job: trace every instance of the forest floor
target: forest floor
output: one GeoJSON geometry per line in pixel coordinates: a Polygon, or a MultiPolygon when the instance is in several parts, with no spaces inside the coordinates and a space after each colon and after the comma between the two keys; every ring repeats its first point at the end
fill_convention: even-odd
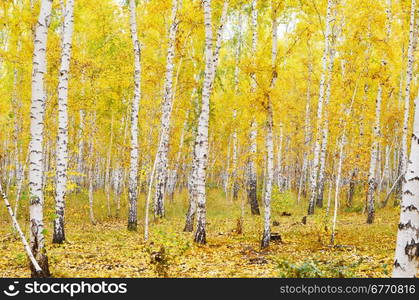
{"type": "MultiPolygon", "coordinates": [[[[167,202],[167,218],[151,222],[150,239],[146,244],[143,239],[143,207],[145,195],[140,195],[138,232],[127,232],[126,227],[126,206],[122,206],[120,217],[107,217],[106,199],[103,193],[95,193],[96,226],[89,223],[88,202],[86,193],[72,194],[68,197],[66,221],[66,232],[67,242],[61,245],[51,244],[52,237],[53,199],[47,196],[45,214],[47,252],[53,277],[389,277],[391,273],[399,214],[399,210],[390,206],[383,209],[377,209],[375,223],[371,225],[366,225],[360,198],[358,207],[349,209],[342,207],[338,213],[337,233],[334,247],[330,247],[331,216],[325,218],[325,209],[317,209],[316,214],[307,218],[307,224],[301,223],[308,205],[303,200],[299,206],[295,205],[295,195],[274,193],[272,218],[272,232],[281,234],[282,242],[273,242],[268,250],[260,250],[262,217],[251,216],[247,204],[243,233],[237,234],[237,221],[240,215],[240,200],[233,202],[225,199],[224,194],[217,190],[210,190],[208,198],[207,233],[207,245],[202,246],[192,243],[193,234],[182,232],[187,204],[186,193],[177,195],[174,202],[167,202]],[[164,254],[158,259],[154,259],[164,247],[164,254]],[[292,214],[287,217],[284,212],[292,214]]],[[[0,209],[0,277],[26,277],[30,275],[26,256],[20,241],[14,232],[3,204],[0,209]]],[[[27,237],[27,203],[22,203],[20,220],[27,237]]]]}

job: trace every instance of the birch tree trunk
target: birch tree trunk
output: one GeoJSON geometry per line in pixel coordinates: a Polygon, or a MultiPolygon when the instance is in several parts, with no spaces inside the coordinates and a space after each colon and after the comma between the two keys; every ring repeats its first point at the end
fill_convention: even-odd
{"type": "Polygon", "coordinates": [[[404,182],[403,187],[403,196],[401,204],[400,218],[400,222],[398,226],[398,231],[394,265],[392,277],[417,277],[419,268],[419,180],[419,97],[417,97],[415,103],[414,123],[413,132],[411,140],[411,150],[404,182]]]}
{"type": "Polygon", "coordinates": [[[416,0],[412,0],[411,3],[410,21],[409,30],[409,41],[407,58],[406,77],[405,95],[404,108],[404,114],[402,134],[402,144],[400,157],[400,169],[402,174],[405,174],[406,172],[408,160],[407,146],[409,120],[410,100],[410,93],[412,77],[413,73],[414,55],[415,31],[415,18],[416,4],[416,0]]]}
{"type": "MultiPolygon", "coordinates": [[[[197,193],[198,189],[197,186],[198,168],[198,153],[196,152],[197,148],[196,145],[199,133],[199,121],[201,120],[202,110],[201,106],[201,112],[198,119],[198,124],[197,135],[195,139],[195,143],[193,149],[193,153],[192,170],[190,178],[190,193],[189,206],[188,211],[186,217],[186,221],[184,231],[192,232],[193,230],[194,217],[197,211],[198,205],[197,203],[198,199],[197,193]]],[[[212,48],[212,40],[211,43],[211,60],[212,58],[211,66],[207,66],[207,52],[206,55],[206,68],[211,67],[210,73],[211,73],[210,83],[208,97],[210,96],[213,87],[219,59],[219,55],[221,47],[223,31],[224,26],[226,22],[229,0],[225,0],[223,6],[220,22],[217,32],[217,38],[215,48],[213,53],[212,48]]],[[[211,5],[207,3],[203,2],[204,12],[207,6],[211,11],[211,5]]],[[[212,24],[211,13],[209,16],[209,20],[212,24]]],[[[203,93],[205,89],[203,89],[202,96],[204,100],[204,93],[203,93]]],[[[204,77],[204,88],[206,83],[204,77]]],[[[206,43],[207,43],[208,39],[206,36],[206,43]]],[[[212,35],[212,29],[211,31],[211,37],[212,35]]],[[[205,76],[207,73],[205,70],[205,76]]],[[[206,23],[205,28],[207,29],[206,23]]],[[[208,45],[206,44],[206,49],[208,45]]]]}
{"type": "Polygon", "coordinates": [[[14,214],[17,219],[18,216],[18,211],[20,200],[20,196],[23,188],[23,184],[25,179],[25,174],[28,163],[28,161],[29,157],[27,153],[26,158],[24,164],[22,167],[20,176],[17,184],[16,199],[14,209],[14,214]]]}
{"type": "Polygon", "coordinates": [[[84,132],[84,121],[85,113],[83,109],[82,109],[80,110],[79,111],[79,119],[78,140],[78,146],[77,167],[77,171],[79,175],[77,180],[79,185],[81,185],[83,176],[82,175],[84,172],[84,162],[83,158],[84,150],[84,136],[83,138],[84,132]]]}
{"type": "Polygon", "coordinates": [[[156,154],[156,159],[157,163],[156,168],[156,187],[155,192],[154,213],[155,217],[164,217],[164,196],[167,178],[168,158],[170,125],[173,97],[173,76],[175,52],[176,48],[175,45],[176,35],[179,21],[177,20],[178,0],[173,0],[172,7],[172,15],[171,19],[172,21],[169,32],[169,40],[168,44],[166,70],[164,90],[164,96],[162,104],[161,127],[160,133],[161,137],[160,140],[162,144],[159,148],[159,150],[156,154]]]}
{"type": "Polygon", "coordinates": [[[281,193],[283,190],[285,186],[285,178],[283,174],[282,173],[283,169],[282,168],[282,163],[283,159],[282,158],[283,138],[283,125],[281,122],[279,125],[279,131],[280,131],[278,140],[277,159],[277,175],[276,173],[277,184],[281,193]]]}
{"type": "MultiPolygon", "coordinates": [[[[251,210],[252,215],[260,215],[259,206],[257,196],[257,174],[256,170],[255,157],[257,150],[257,124],[255,119],[251,121],[249,140],[250,138],[250,149],[249,147],[250,156],[247,165],[247,194],[248,200],[250,204],[251,210]]],[[[256,55],[258,39],[258,33],[257,29],[258,25],[258,19],[257,0],[252,0],[252,15],[251,19],[252,33],[252,51],[254,58],[256,55]]],[[[251,76],[251,92],[253,95],[256,91],[257,85],[255,72],[253,71],[250,76],[251,76]]],[[[252,61],[253,67],[255,67],[255,61],[252,61]]]]}
{"type": "Polygon", "coordinates": [[[188,112],[187,110],[185,120],[181,131],[179,145],[178,151],[172,176],[171,177],[171,185],[169,190],[169,194],[171,201],[173,201],[174,195],[178,181],[179,177],[179,173],[181,162],[182,153],[183,147],[184,142],[185,132],[187,128],[187,118],[189,114],[189,110],[188,112]]]}
{"type": "Polygon", "coordinates": [[[382,90],[383,86],[379,83],[376,101],[376,112],[375,121],[373,129],[373,142],[372,146],[370,163],[368,180],[367,199],[366,198],[367,206],[367,223],[370,224],[374,223],[375,211],[374,205],[375,201],[375,191],[377,186],[376,169],[378,153],[379,142],[380,132],[380,118],[381,112],[382,90]]]}
{"type": "Polygon", "coordinates": [[[311,172],[310,183],[311,191],[308,210],[308,214],[310,215],[314,214],[315,203],[318,189],[317,183],[319,170],[319,162],[321,142],[321,132],[323,116],[323,107],[325,96],[325,87],[326,83],[328,66],[329,62],[329,56],[331,29],[331,24],[332,20],[331,16],[332,10],[333,0],[328,0],[327,5],[326,18],[325,39],[325,43],[323,55],[322,60],[322,72],[320,81],[319,92],[319,96],[317,114],[316,138],[314,147],[314,151],[313,166],[311,172]]]}
{"type": "MultiPolygon", "coordinates": [[[[264,228],[261,243],[261,249],[269,247],[271,233],[270,229],[271,213],[271,205],[272,191],[273,179],[274,157],[273,134],[273,112],[270,94],[268,94],[267,112],[266,139],[266,156],[267,160],[266,165],[266,172],[264,202],[264,228]]],[[[272,29],[272,76],[270,86],[270,90],[274,89],[277,78],[276,62],[277,58],[277,31],[276,8],[272,7],[273,11],[272,29]]]]}
{"type": "Polygon", "coordinates": [[[89,183],[88,189],[89,211],[89,216],[91,224],[95,225],[96,223],[95,217],[94,214],[94,182],[95,168],[95,164],[94,159],[95,161],[94,148],[94,139],[96,123],[96,111],[93,113],[89,139],[89,153],[88,157],[90,161],[88,165],[88,185],[89,183]]]}
{"type": "Polygon", "coordinates": [[[206,171],[208,159],[208,129],[209,121],[210,99],[215,69],[214,68],[213,54],[212,50],[213,46],[211,0],[203,0],[204,19],[205,31],[205,74],[202,95],[202,99],[201,112],[199,116],[197,136],[195,143],[196,162],[196,180],[195,184],[197,207],[197,227],[194,240],[197,243],[202,244],[206,244],[206,191],[205,187],[206,181],[206,171]]]}
{"type": "Polygon", "coordinates": [[[111,117],[110,132],[110,139],[109,144],[108,153],[106,161],[105,174],[105,190],[107,202],[107,214],[109,218],[111,215],[111,206],[110,202],[111,186],[111,182],[110,178],[111,174],[111,158],[113,143],[113,125],[114,119],[113,112],[111,117]]]}
{"type": "Polygon", "coordinates": [[[67,106],[68,98],[68,87],[71,52],[72,44],[73,20],[74,0],[67,0],[63,24],[62,54],[61,59],[61,64],[59,76],[58,95],[58,131],[57,146],[56,169],[56,189],[55,206],[56,216],[54,220],[54,224],[53,243],[62,244],[65,240],[64,218],[65,212],[65,202],[67,179],[68,157],[68,110],[67,106]]]}
{"type": "MultiPolygon", "coordinates": [[[[335,186],[334,208],[334,212],[332,230],[331,239],[329,244],[334,245],[336,229],[337,220],[337,216],[339,205],[339,190],[341,177],[342,169],[343,158],[344,154],[343,150],[345,145],[346,140],[345,133],[343,133],[339,145],[340,150],[339,151],[339,160],[337,174],[335,186]]],[[[329,212],[330,203],[329,201],[327,212],[328,210],[329,212]]],[[[329,200],[330,202],[330,198],[329,196],[329,200]]]]}
{"type": "Polygon", "coordinates": [[[333,72],[334,60],[334,50],[330,44],[330,58],[329,65],[327,73],[327,85],[325,97],[324,108],[324,115],[323,119],[324,119],[322,131],[322,143],[320,157],[320,163],[319,161],[320,166],[319,170],[318,187],[317,198],[316,203],[319,208],[323,207],[323,198],[325,183],[325,177],[327,148],[328,142],[329,127],[328,110],[328,106],[330,101],[331,93],[331,88],[333,72]]]}
{"type": "MultiPolygon", "coordinates": [[[[195,172],[196,164],[196,155],[195,150],[194,143],[191,143],[192,160],[192,164],[191,169],[188,180],[188,189],[189,203],[188,210],[186,216],[185,225],[183,231],[186,232],[192,232],[193,228],[196,210],[196,198],[194,194],[195,192],[195,184],[196,170],[195,172]]],[[[195,86],[192,92],[192,98],[196,98],[196,107],[198,107],[197,92],[197,87],[195,86]]],[[[196,139],[196,132],[197,128],[194,126],[193,131],[194,139],[196,139]]],[[[198,85],[198,77],[199,76],[195,75],[195,84],[198,85]]]]}
{"type": "Polygon", "coordinates": [[[309,146],[311,142],[311,134],[310,113],[311,91],[311,79],[313,70],[312,69],[312,65],[313,64],[309,63],[308,70],[307,93],[306,99],[305,120],[304,148],[303,161],[302,169],[301,171],[297,199],[297,203],[300,203],[300,200],[303,188],[305,185],[306,177],[308,166],[308,153],[309,146]]]}
{"type": "Polygon", "coordinates": [[[0,195],[4,199],[5,205],[12,220],[13,226],[18,232],[25,250],[34,269],[34,272],[36,272],[38,276],[35,277],[43,277],[43,269],[41,268],[32,252],[31,248],[27,242],[26,238],[20,227],[16,217],[14,214],[10,204],[8,200],[7,196],[3,191],[1,183],[0,184],[0,195]]]}
{"type": "Polygon", "coordinates": [[[137,202],[138,194],[137,196],[138,184],[138,118],[141,94],[141,51],[137,33],[136,9],[135,0],[129,0],[130,20],[130,27],[133,46],[134,60],[134,95],[132,103],[131,120],[131,147],[130,160],[129,181],[128,194],[129,202],[128,225],[128,230],[134,231],[137,230],[137,202]]]}
{"type": "Polygon", "coordinates": [[[44,82],[44,76],[47,70],[46,65],[46,54],[48,30],[50,22],[52,5],[52,0],[42,0],[38,20],[35,27],[33,60],[32,81],[32,90],[30,116],[31,118],[30,129],[29,162],[30,216],[30,244],[31,250],[39,265],[43,270],[39,273],[31,262],[30,266],[32,273],[32,277],[46,277],[50,276],[48,261],[45,248],[43,214],[44,199],[43,190],[43,174],[44,170],[43,159],[43,139],[45,107],[46,98],[44,82]]]}
{"type": "MultiPolygon", "coordinates": [[[[238,35],[236,53],[236,60],[234,76],[235,96],[238,97],[240,92],[239,89],[239,67],[241,51],[242,35],[242,14],[239,10],[238,23],[238,35]]],[[[238,190],[239,188],[237,180],[237,147],[238,149],[237,142],[237,133],[236,126],[234,126],[233,134],[232,138],[233,142],[232,168],[232,194],[233,200],[237,200],[238,194],[238,190]]],[[[233,110],[233,122],[235,122],[237,117],[237,110],[235,107],[233,110]]]]}

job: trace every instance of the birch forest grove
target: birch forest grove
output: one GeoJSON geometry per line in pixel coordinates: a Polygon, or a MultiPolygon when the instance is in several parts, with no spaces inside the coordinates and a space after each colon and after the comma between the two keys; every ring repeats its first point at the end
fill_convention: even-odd
{"type": "Polygon", "coordinates": [[[419,3],[413,0],[13,0],[0,0],[0,277],[419,277],[419,35],[419,3]]]}

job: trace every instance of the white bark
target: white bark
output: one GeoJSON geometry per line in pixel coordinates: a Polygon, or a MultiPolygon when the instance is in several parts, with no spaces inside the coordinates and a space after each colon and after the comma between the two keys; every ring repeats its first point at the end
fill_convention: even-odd
{"type": "Polygon", "coordinates": [[[24,246],[24,248],[38,276],[42,276],[43,271],[32,252],[31,248],[27,242],[26,238],[20,227],[15,215],[14,214],[10,204],[6,195],[3,191],[1,183],[0,184],[0,194],[4,200],[5,204],[5,205],[12,220],[13,226],[18,232],[19,235],[24,246]]]}
{"type": "Polygon", "coordinates": [[[396,247],[393,273],[392,277],[417,277],[419,268],[419,180],[419,99],[417,96],[415,106],[414,121],[414,125],[411,143],[410,156],[405,177],[405,182],[403,185],[403,196],[401,204],[400,221],[398,228],[397,242],[396,247]]]}
{"type": "Polygon", "coordinates": [[[175,49],[176,51],[175,43],[179,20],[177,19],[178,5],[178,0],[173,0],[172,6],[171,27],[170,25],[168,47],[166,61],[166,71],[164,89],[164,97],[162,103],[162,112],[161,119],[160,140],[162,144],[158,147],[159,149],[156,154],[157,165],[156,166],[156,183],[154,207],[154,213],[155,217],[164,217],[165,212],[164,209],[164,197],[167,180],[168,170],[167,172],[168,164],[169,136],[173,97],[173,77],[174,67],[175,49]]]}
{"type": "MultiPolygon", "coordinates": [[[[333,223],[330,244],[334,245],[336,229],[337,220],[337,216],[339,205],[339,191],[341,178],[342,168],[343,158],[344,154],[343,150],[345,145],[346,140],[345,134],[343,134],[340,141],[339,146],[340,150],[339,151],[339,160],[337,174],[335,186],[334,207],[333,223]]],[[[327,212],[328,210],[329,212],[330,203],[329,201],[327,212]]],[[[330,202],[330,197],[329,200],[330,202]]]]}
{"type": "Polygon", "coordinates": [[[84,124],[85,126],[84,121],[85,114],[84,110],[81,109],[79,112],[79,119],[78,140],[78,146],[77,167],[77,171],[79,174],[78,179],[78,183],[81,184],[82,180],[82,175],[84,172],[84,162],[83,158],[84,150],[84,124]]]}
{"type": "MultiPolygon", "coordinates": [[[[148,190],[145,207],[145,211],[144,230],[144,240],[147,241],[149,237],[149,210],[151,198],[153,184],[154,184],[155,173],[157,162],[155,158],[153,165],[150,175],[148,190]]],[[[159,141],[159,145],[161,146],[162,145],[161,141],[159,141]]],[[[161,149],[157,149],[158,152],[161,149]]],[[[160,139],[162,138],[161,136],[160,139]]]]}
{"type": "MultiPolygon", "coordinates": [[[[198,206],[197,201],[198,201],[197,197],[198,187],[197,189],[198,166],[198,153],[196,152],[197,148],[196,145],[199,133],[199,130],[197,129],[193,154],[192,168],[190,180],[190,203],[187,214],[186,218],[186,222],[184,231],[192,231],[193,227],[194,217],[198,206]]],[[[210,81],[210,86],[208,87],[209,93],[208,98],[210,95],[213,87],[219,59],[219,55],[222,43],[222,39],[223,31],[227,16],[229,0],[225,0],[223,6],[220,22],[217,32],[217,38],[215,48],[213,52],[212,47],[212,40],[211,43],[211,58],[208,59],[212,59],[211,64],[211,70],[208,70],[211,74],[210,81]]],[[[206,7],[210,9],[210,3],[203,2],[204,12],[205,12],[206,7]]],[[[202,110],[201,106],[201,112],[199,118],[201,121],[202,110]]],[[[206,68],[207,68],[207,51],[206,53],[206,68]]],[[[210,13],[209,18],[212,24],[211,15],[210,13]]],[[[205,89],[205,77],[204,80],[204,87],[203,92],[205,89]]],[[[206,95],[202,94],[203,100],[206,95]]],[[[205,28],[207,29],[207,24],[205,24],[205,28]]],[[[206,36],[206,43],[208,39],[206,36]]],[[[208,45],[206,44],[206,51],[208,45]]],[[[212,35],[212,29],[211,31],[211,37],[212,35]]],[[[206,69],[205,76],[207,73],[206,69]]],[[[198,126],[199,129],[199,123],[198,126]]]]}
{"type": "Polygon", "coordinates": [[[386,29],[386,33],[388,39],[391,35],[392,29],[392,0],[386,0],[386,14],[387,18],[386,29]]]}
{"type": "Polygon", "coordinates": [[[130,20],[130,27],[133,46],[134,62],[134,95],[132,103],[131,118],[131,146],[130,159],[129,182],[128,192],[129,200],[128,230],[137,230],[137,202],[138,194],[137,196],[138,182],[138,118],[141,94],[141,50],[137,32],[136,9],[135,0],[129,0],[130,20]]]}
{"type": "Polygon", "coordinates": [[[404,114],[402,134],[401,162],[400,170],[402,174],[406,173],[408,155],[407,150],[408,131],[409,119],[411,85],[413,68],[414,60],[414,51],[415,29],[415,18],[416,4],[416,0],[412,0],[411,3],[410,21],[409,30],[409,40],[407,60],[406,75],[405,97],[404,106],[404,114]]]}
{"type": "MultiPolygon", "coordinates": [[[[196,172],[196,157],[194,143],[191,143],[192,161],[191,169],[188,180],[188,187],[189,205],[188,210],[186,216],[184,231],[187,232],[193,232],[193,227],[196,210],[195,184],[196,172]]],[[[196,107],[195,112],[197,115],[198,101],[197,88],[199,75],[195,74],[194,77],[195,81],[195,85],[192,91],[192,98],[196,107]]],[[[197,129],[195,125],[193,128],[193,137],[195,141],[197,129]]],[[[194,61],[194,66],[196,69],[196,64],[194,61]]]]}
{"type": "Polygon", "coordinates": [[[213,44],[211,0],[203,0],[205,35],[205,73],[202,94],[202,99],[201,110],[198,121],[198,129],[195,143],[196,163],[196,180],[195,184],[197,209],[197,226],[194,241],[201,244],[206,244],[206,191],[205,187],[206,181],[206,171],[208,160],[208,128],[209,122],[210,100],[215,69],[214,68],[214,55],[212,50],[213,44]]]}
{"type": "Polygon", "coordinates": [[[300,177],[298,193],[297,199],[297,203],[300,203],[301,196],[302,190],[305,185],[308,165],[308,151],[311,141],[311,132],[310,113],[311,91],[311,77],[313,72],[311,63],[309,63],[308,71],[307,92],[306,98],[305,121],[305,128],[304,139],[305,137],[304,146],[303,163],[301,172],[300,177]]]}
{"type": "Polygon", "coordinates": [[[173,199],[177,183],[178,183],[179,173],[180,168],[181,164],[182,153],[185,137],[185,132],[187,128],[187,118],[189,114],[189,110],[186,113],[185,119],[180,136],[179,146],[176,158],[175,163],[171,177],[170,184],[168,188],[169,193],[172,201],[173,201],[173,199]]]}
{"type": "MultiPolygon", "coordinates": [[[[237,167],[237,155],[238,157],[237,148],[238,148],[237,141],[237,131],[235,123],[237,116],[237,110],[235,105],[233,112],[233,123],[234,121],[233,127],[234,127],[233,131],[232,140],[233,144],[232,167],[232,175],[231,173],[232,181],[232,194],[233,200],[236,200],[238,196],[237,167]]],[[[236,60],[234,76],[235,96],[238,97],[240,92],[239,87],[239,67],[241,51],[242,35],[242,16],[241,11],[239,11],[238,22],[238,35],[236,51],[236,60]]]]}
{"type": "Polygon", "coordinates": [[[308,215],[314,214],[314,209],[318,186],[317,183],[319,168],[319,162],[321,142],[321,132],[323,117],[323,107],[325,95],[325,87],[326,83],[329,60],[331,31],[331,27],[332,17],[331,18],[332,10],[333,0],[328,0],[327,5],[326,18],[325,39],[325,43],[323,55],[322,60],[322,72],[320,82],[319,91],[319,95],[317,115],[316,138],[314,148],[314,152],[313,165],[311,173],[310,182],[311,191],[308,210],[308,215]]]}
{"type": "Polygon", "coordinates": [[[283,173],[282,163],[283,161],[282,157],[283,139],[283,124],[281,123],[280,122],[279,127],[280,129],[278,145],[277,154],[277,175],[276,173],[277,180],[277,184],[279,188],[280,191],[282,192],[285,186],[285,179],[283,173]]]}
{"type": "MultiPolygon", "coordinates": [[[[266,169],[265,189],[264,198],[264,229],[261,244],[261,248],[265,248],[269,246],[271,234],[270,228],[271,214],[271,202],[272,194],[274,159],[273,130],[273,112],[270,94],[268,94],[267,113],[266,136],[266,169]]],[[[277,45],[278,41],[277,30],[276,8],[273,8],[272,33],[272,76],[270,86],[271,91],[275,86],[277,78],[276,64],[277,56],[277,45]]]]}
{"type": "Polygon", "coordinates": [[[44,197],[43,194],[43,174],[44,170],[43,159],[43,145],[44,115],[46,98],[44,82],[44,76],[47,70],[46,65],[46,54],[48,30],[51,16],[52,0],[42,0],[40,10],[39,17],[35,27],[33,60],[32,81],[32,91],[30,117],[31,117],[30,130],[29,159],[30,164],[29,173],[30,203],[30,244],[32,252],[43,271],[41,275],[31,264],[32,276],[36,277],[41,276],[49,276],[48,261],[45,250],[43,214],[44,197]]]}
{"type": "Polygon", "coordinates": [[[381,113],[382,91],[383,87],[382,84],[379,84],[377,94],[376,103],[376,107],[375,120],[373,130],[373,138],[371,154],[369,172],[368,180],[367,199],[367,212],[368,216],[367,219],[367,223],[370,224],[374,222],[375,212],[374,204],[375,200],[375,192],[377,185],[376,171],[377,163],[378,152],[380,133],[380,117],[381,113]]]}
{"type": "Polygon", "coordinates": [[[386,186],[386,191],[388,192],[390,180],[390,154],[391,150],[390,145],[386,145],[385,152],[384,167],[383,174],[382,174],[379,186],[379,191],[381,192],[383,188],[383,185],[386,186]]]}
{"type": "Polygon", "coordinates": [[[25,180],[25,174],[28,163],[29,156],[27,154],[27,157],[21,171],[21,174],[18,181],[17,188],[15,205],[14,210],[14,214],[17,219],[21,192],[22,192],[24,180],[25,180]]]}
{"type": "MultiPolygon", "coordinates": [[[[250,133],[249,137],[250,141],[249,153],[250,151],[249,159],[247,163],[247,193],[248,201],[250,202],[251,212],[254,215],[259,215],[260,213],[259,206],[257,198],[257,174],[256,169],[255,158],[257,150],[257,123],[255,119],[252,119],[250,127],[250,133]]],[[[258,40],[258,19],[257,0],[252,0],[252,15],[251,19],[252,33],[252,52],[254,59],[256,56],[258,40]]],[[[251,92],[253,95],[256,91],[257,85],[256,78],[256,74],[253,70],[250,75],[251,79],[251,92]]],[[[255,60],[253,59],[252,63],[252,67],[255,68],[255,60]]]]}
{"type": "Polygon", "coordinates": [[[328,105],[329,105],[331,94],[331,88],[333,73],[332,75],[334,64],[334,58],[335,52],[331,45],[329,45],[330,53],[330,59],[327,74],[327,84],[325,96],[324,107],[323,120],[322,137],[322,141],[320,157],[319,165],[318,186],[317,199],[316,203],[318,207],[323,207],[323,197],[325,181],[326,160],[328,140],[329,128],[328,105]]]}
{"type": "Polygon", "coordinates": [[[111,117],[110,132],[110,139],[109,144],[108,153],[106,161],[105,176],[105,190],[107,202],[107,211],[108,217],[111,216],[111,207],[110,203],[111,187],[110,172],[111,174],[111,158],[113,143],[113,125],[114,119],[113,112],[111,117]]]}
{"type": "Polygon", "coordinates": [[[231,138],[229,138],[229,140],[227,148],[226,168],[225,173],[224,183],[224,187],[225,197],[227,201],[229,198],[230,176],[230,170],[231,152],[231,138]]]}
{"type": "Polygon", "coordinates": [[[223,39],[223,32],[227,19],[227,15],[229,4],[229,0],[224,0],[224,1],[220,22],[216,35],[216,42],[214,51],[212,57],[213,61],[212,66],[213,70],[212,75],[212,86],[214,83],[215,78],[217,67],[218,69],[219,58],[219,54],[220,52],[223,39]]]}
{"type": "MultiPolygon", "coordinates": [[[[90,221],[94,226],[96,223],[94,213],[94,183],[95,165],[96,165],[94,161],[95,160],[94,149],[94,138],[96,119],[96,110],[93,114],[90,132],[89,141],[89,155],[88,157],[90,161],[88,167],[88,181],[89,185],[88,189],[89,209],[89,213],[90,221]]],[[[98,171],[95,173],[98,174],[98,171]]]]}
{"type": "Polygon", "coordinates": [[[53,243],[62,243],[65,239],[64,220],[65,210],[65,202],[67,179],[68,157],[68,86],[71,54],[73,26],[73,20],[74,0],[67,0],[63,24],[62,50],[61,57],[61,64],[59,76],[58,93],[58,131],[56,157],[56,189],[55,206],[56,216],[54,220],[54,226],[53,243]]]}

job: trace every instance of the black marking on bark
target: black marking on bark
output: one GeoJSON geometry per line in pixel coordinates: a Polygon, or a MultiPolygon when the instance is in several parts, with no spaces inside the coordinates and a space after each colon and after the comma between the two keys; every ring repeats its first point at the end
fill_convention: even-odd
{"type": "Polygon", "coordinates": [[[395,259],[394,264],[393,264],[395,268],[399,268],[404,271],[405,270],[400,264],[397,259],[395,259]]]}
{"type": "Polygon", "coordinates": [[[409,191],[411,190],[405,190],[403,194],[413,196],[415,195],[411,192],[409,191]]]}
{"type": "Polygon", "coordinates": [[[406,244],[405,249],[405,253],[409,258],[411,260],[415,258],[419,258],[419,242],[417,243],[412,239],[410,243],[406,244]]]}
{"type": "Polygon", "coordinates": [[[404,210],[405,211],[411,211],[409,212],[415,211],[419,212],[418,208],[414,205],[412,204],[410,205],[405,207],[404,210]]]}

